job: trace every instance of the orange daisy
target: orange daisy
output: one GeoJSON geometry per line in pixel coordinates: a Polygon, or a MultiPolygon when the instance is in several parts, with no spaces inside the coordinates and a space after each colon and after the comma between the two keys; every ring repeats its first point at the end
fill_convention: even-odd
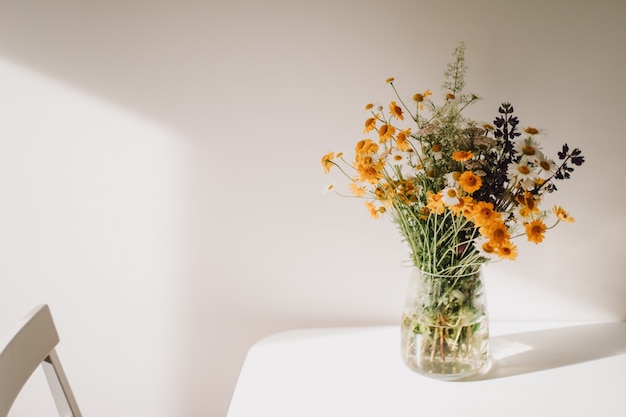
{"type": "Polygon", "coordinates": [[[386,124],[385,124],[380,127],[378,131],[380,142],[380,143],[384,143],[391,138],[392,138],[395,133],[395,129],[392,125],[386,124]]]}
{"type": "Polygon", "coordinates": [[[460,175],[459,179],[459,183],[463,190],[468,193],[471,194],[479,189],[482,185],[482,179],[471,171],[465,171],[460,175]]]}
{"type": "Polygon", "coordinates": [[[452,157],[454,160],[458,162],[467,161],[474,157],[474,156],[473,152],[469,151],[457,151],[453,152],[452,157]]]}
{"type": "Polygon", "coordinates": [[[514,260],[517,258],[518,253],[516,245],[512,244],[508,239],[504,243],[496,248],[496,254],[503,259],[514,260]]]}
{"type": "Polygon", "coordinates": [[[403,112],[401,107],[397,105],[396,101],[392,101],[389,105],[390,111],[390,115],[397,118],[401,120],[404,120],[403,112]]]}
{"type": "Polygon", "coordinates": [[[459,203],[455,205],[449,206],[449,208],[456,216],[460,216],[462,213],[466,218],[468,215],[471,211],[473,200],[470,196],[464,196],[459,198],[459,203]]]}
{"type": "Polygon", "coordinates": [[[410,129],[408,129],[398,133],[396,137],[396,147],[401,151],[408,151],[411,149],[411,145],[407,139],[407,135],[410,134],[410,129]]]}
{"type": "Polygon", "coordinates": [[[365,128],[363,133],[367,133],[375,129],[376,127],[376,118],[372,117],[370,118],[368,118],[365,122],[365,128]]]}
{"type": "Polygon", "coordinates": [[[567,222],[572,223],[576,220],[566,212],[562,207],[554,205],[553,210],[559,220],[567,222]]]}
{"type": "Polygon", "coordinates": [[[367,208],[370,213],[370,216],[376,219],[380,218],[380,214],[382,214],[387,210],[383,207],[378,207],[378,208],[371,202],[366,200],[365,204],[367,208]]]}
{"type": "Polygon", "coordinates": [[[445,206],[440,193],[435,194],[428,190],[427,195],[428,200],[427,207],[431,212],[438,214],[442,214],[445,210],[445,206]]]}
{"type": "Polygon", "coordinates": [[[329,152],[322,157],[322,164],[324,168],[324,172],[327,173],[329,172],[331,168],[334,164],[332,161],[333,160],[335,156],[334,152],[329,152]]]}
{"type": "Polygon", "coordinates": [[[350,190],[353,195],[357,197],[362,197],[366,195],[366,189],[353,182],[352,181],[349,185],[350,190]]]}
{"type": "Polygon", "coordinates": [[[480,230],[481,234],[487,237],[491,243],[498,247],[504,244],[510,237],[509,231],[504,222],[499,220],[495,220],[490,223],[488,227],[482,227],[480,230]]]}
{"type": "Polygon", "coordinates": [[[472,218],[475,224],[479,226],[484,226],[488,225],[492,221],[500,219],[500,214],[494,210],[494,205],[489,202],[479,201],[474,205],[472,213],[472,218]]]}
{"type": "Polygon", "coordinates": [[[528,239],[528,241],[532,242],[536,244],[540,243],[544,238],[545,232],[547,228],[545,224],[541,220],[536,220],[525,224],[525,229],[528,239]]]}
{"type": "Polygon", "coordinates": [[[360,141],[359,141],[355,147],[355,150],[357,154],[357,158],[359,155],[368,154],[372,154],[377,152],[379,148],[379,146],[370,139],[364,139],[360,141]]]}

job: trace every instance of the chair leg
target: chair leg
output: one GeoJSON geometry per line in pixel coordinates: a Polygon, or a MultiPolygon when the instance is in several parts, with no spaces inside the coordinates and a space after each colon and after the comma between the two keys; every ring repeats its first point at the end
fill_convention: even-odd
{"type": "Polygon", "coordinates": [[[60,361],[54,348],[41,364],[47,379],[60,417],[82,417],[74,396],[70,388],[69,383],[62,368],[60,361]]]}

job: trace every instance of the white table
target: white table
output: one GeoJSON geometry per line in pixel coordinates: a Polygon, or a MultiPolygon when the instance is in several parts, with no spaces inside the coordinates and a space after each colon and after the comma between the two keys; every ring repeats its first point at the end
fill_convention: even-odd
{"type": "Polygon", "coordinates": [[[228,417],[370,417],[446,416],[516,417],[545,416],[626,417],[626,322],[595,324],[538,322],[534,323],[490,323],[492,367],[479,380],[448,382],[435,380],[415,374],[402,363],[399,351],[399,326],[326,328],[288,331],[267,337],[253,346],[246,357],[230,406],[228,417]]]}

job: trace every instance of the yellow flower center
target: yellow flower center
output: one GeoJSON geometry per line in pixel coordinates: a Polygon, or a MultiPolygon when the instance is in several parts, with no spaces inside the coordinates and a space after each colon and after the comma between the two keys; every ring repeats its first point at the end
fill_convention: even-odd
{"type": "Polygon", "coordinates": [[[528,175],[530,172],[530,170],[528,166],[524,165],[520,165],[518,168],[518,170],[521,174],[526,175],[528,175]]]}

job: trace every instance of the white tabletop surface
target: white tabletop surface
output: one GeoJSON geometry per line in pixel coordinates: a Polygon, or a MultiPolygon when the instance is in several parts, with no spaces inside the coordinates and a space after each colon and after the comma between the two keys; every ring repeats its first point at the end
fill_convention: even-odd
{"type": "Polygon", "coordinates": [[[228,417],[338,417],[355,416],[362,417],[449,416],[514,417],[545,416],[626,417],[626,322],[585,324],[536,322],[532,323],[490,323],[492,367],[479,379],[468,381],[444,382],[421,376],[408,369],[400,360],[399,326],[326,328],[286,331],[263,339],[251,348],[244,363],[230,406],[228,417]]]}

